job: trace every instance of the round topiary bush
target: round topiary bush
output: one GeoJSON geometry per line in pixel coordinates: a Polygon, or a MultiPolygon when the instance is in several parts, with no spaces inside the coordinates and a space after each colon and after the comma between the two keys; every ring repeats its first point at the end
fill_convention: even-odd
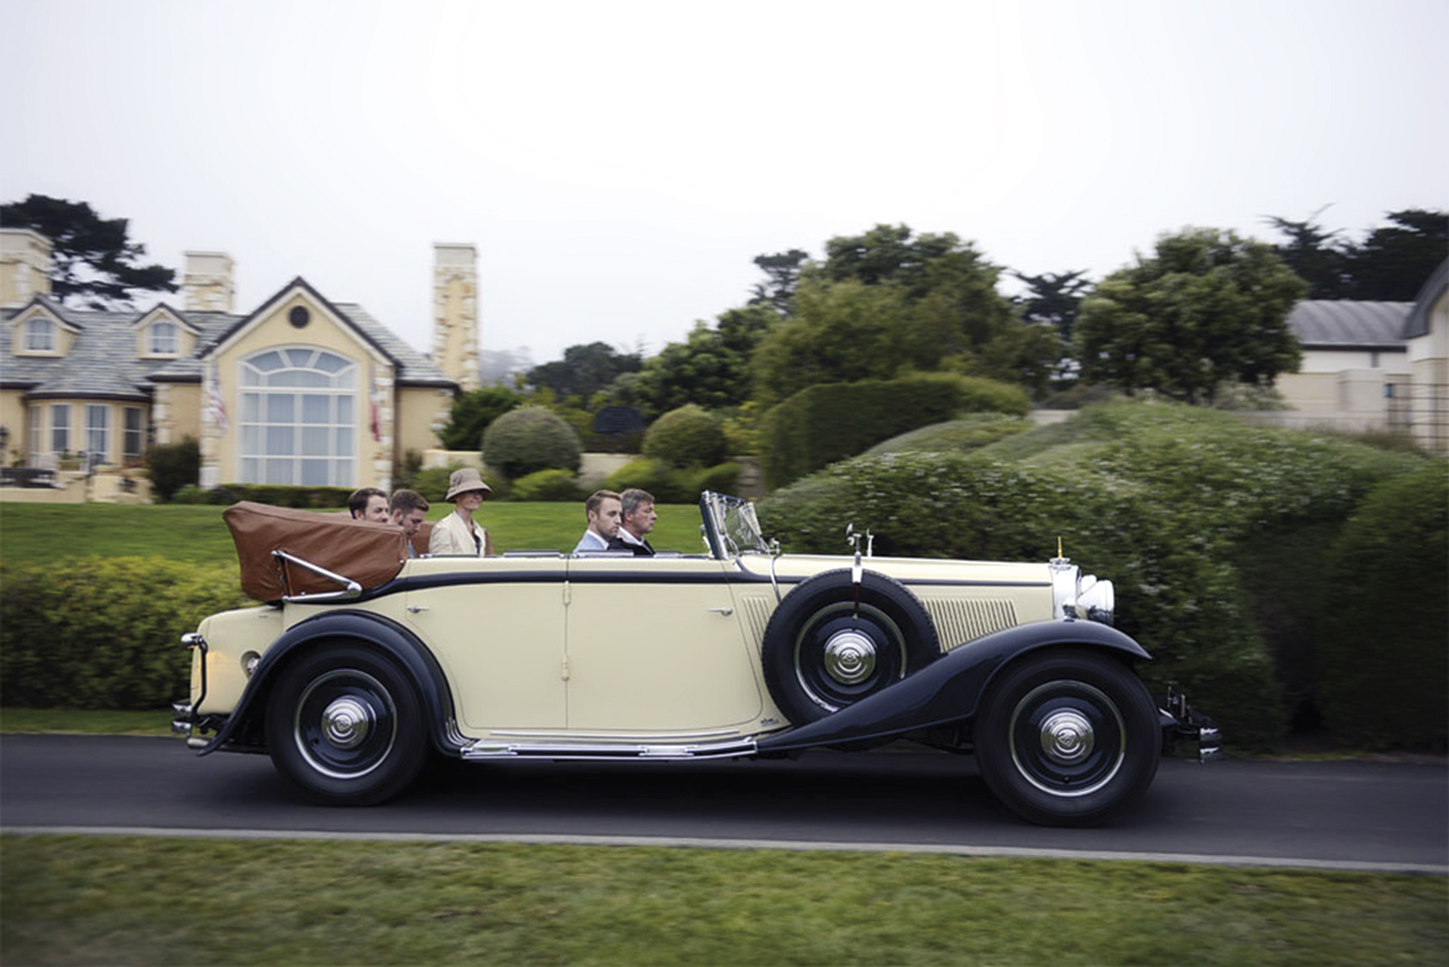
{"type": "Polygon", "coordinates": [[[488,465],[513,480],[541,470],[557,469],[577,473],[581,463],[582,445],[578,434],[570,424],[550,410],[535,405],[513,410],[500,416],[490,424],[483,437],[484,460],[488,465]]]}
{"type": "Polygon", "coordinates": [[[643,447],[643,455],[660,460],[674,467],[713,466],[723,461],[727,451],[727,440],[719,421],[706,410],[693,403],[664,414],[646,432],[643,447]]]}
{"type": "Polygon", "coordinates": [[[570,502],[582,500],[586,497],[578,485],[574,474],[565,470],[554,469],[537,471],[514,481],[511,492],[511,499],[518,501],[557,502],[570,502]]]}
{"type": "Polygon", "coordinates": [[[647,491],[653,495],[658,503],[688,503],[698,500],[698,492],[693,490],[682,474],[658,459],[642,458],[630,462],[609,476],[604,483],[605,488],[621,493],[625,490],[635,488],[647,491]]]}

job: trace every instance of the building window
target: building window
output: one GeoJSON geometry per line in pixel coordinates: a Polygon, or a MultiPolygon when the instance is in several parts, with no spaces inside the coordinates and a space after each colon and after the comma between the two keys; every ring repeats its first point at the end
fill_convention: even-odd
{"type": "Polygon", "coordinates": [[[264,351],[241,362],[240,476],[243,483],[315,486],[354,486],[355,453],[357,364],[341,356],[321,349],[291,347],[264,351]]]}
{"type": "Polygon", "coordinates": [[[178,328],[174,323],[166,321],[159,321],[150,326],[148,353],[153,356],[176,356],[178,352],[178,328]]]}
{"type": "Polygon", "coordinates": [[[43,421],[43,406],[36,404],[31,404],[28,409],[29,415],[29,454],[27,462],[28,466],[40,466],[42,456],[45,452],[43,448],[44,444],[43,421]]]}
{"type": "Polygon", "coordinates": [[[51,452],[58,456],[69,452],[71,444],[70,439],[70,404],[51,404],[51,452]]]}
{"type": "Polygon", "coordinates": [[[86,406],[86,449],[93,463],[104,463],[110,460],[109,441],[109,426],[110,406],[90,404],[86,406]]]}
{"type": "Polygon", "coordinates": [[[52,353],[56,352],[55,337],[55,326],[50,320],[42,317],[33,317],[26,320],[26,334],[25,343],[27,352],[40,353],[52,353]]]}
{"type": "Polygon", "coordinates": [[[138,407],[125,407],[124,412],[123,449],[123,461],[128,463],[139,461],[143,455],[144,439],[143,410],[138,407]]]}

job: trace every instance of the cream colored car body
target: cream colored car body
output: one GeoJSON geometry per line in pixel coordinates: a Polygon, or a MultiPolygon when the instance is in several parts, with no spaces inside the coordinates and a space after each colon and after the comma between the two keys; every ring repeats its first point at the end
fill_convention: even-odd
{"type": "MultiPolygon", "coordinates": [[[[386,596],[353,607],[390,619],[411,631],[436,657],[449,683],[459,731],[468,739],[510,741],[560,738],[699,741],[772,732],[788,724],[764,685],[760,657],[765,628],[779,600],[803,578],[851,564],[848,557],[744,555],[730,562],[701,557],[615,558],[421,558],[406,563],[397,581],[464,576],[470,582],[386,596]]],[[[1019,624],[1053,618],[1052,576],[1048,564],[866,558],[865,568],[898,579],[916,594],[936,625],[943,650],[1019,624]]],[[[211,616],[197,629],[210,647],[194,651],[191,701],[198,714],[227,715],[234,711],[258,662],[282,633],[300,622],[339,609],[337,604],[290,603],[234,610],[211,616]]]]}

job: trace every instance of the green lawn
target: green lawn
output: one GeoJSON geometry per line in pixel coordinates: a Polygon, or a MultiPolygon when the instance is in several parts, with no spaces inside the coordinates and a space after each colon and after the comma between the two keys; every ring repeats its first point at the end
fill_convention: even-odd
{"type": "MultiPolygon", "coordinates": [[[[7,563],[38,563],[67,557],[140,555],[200,564],[236,563],[234,547],[218,506],[170,505],[135,506],[106,504],[50,505],[0,502],[0,561],[7,563]]],[[[495,550],[526,549],[572,550],[585,527],[582,503],[485,503],[480,516],[492,535],[495,550]]],[[[700,535],[700,515],[696,505],[660,505],[657,527],[650,539],[655,548],[696,553],[704,550],[700,535]]],[[[450,504],[435,504],[428,516],[435,521],[451,511],[450,504]]]]}
{"type": "Polygon", "coordinates": [[[1440,964],[1449,945],[1449,898],[1443,878],[1242,869],[1146,863],[980,858],[902,854],[487,844],[267,841],[13,835],[0,838],[6,888],[0,958],[6,964],[346,964],[891,965],[903,964],[1086,965],[1114,964],[1277,965],[1440,964]]]}

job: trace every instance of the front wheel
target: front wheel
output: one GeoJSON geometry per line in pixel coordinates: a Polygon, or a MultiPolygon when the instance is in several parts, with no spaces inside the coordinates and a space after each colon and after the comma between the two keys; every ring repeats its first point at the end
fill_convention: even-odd
{"type": "Polygon", "coordinates": [[[335,644],[317,649],[281,671],[282,677],[268,701],[265,717],[267,748],[276,769],[318,802],[333,805],[370,805],[392,797],[412,782],[426,759],[427,748],[420,702],[412,682],[396,663],[375,650],[355,645],[335,644]]]}
{"type": "Polygon", "coordinates": [[[975,750],[984,780],[997,798],[1022,817],[1042,825],[1084,826],[1097,825],[1137,800],[1155,777],[1161,744],[1156,708],[1144,685],[1128,667],[1109,657],[1085,652],[1065,651],[1027,658],[1006,670],[988,691],[975,726],[975,750]]]}

